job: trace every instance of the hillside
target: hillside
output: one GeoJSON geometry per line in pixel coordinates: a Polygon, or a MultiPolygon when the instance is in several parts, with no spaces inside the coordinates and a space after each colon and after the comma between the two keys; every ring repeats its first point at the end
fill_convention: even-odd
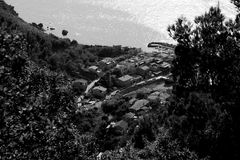
{"type": "MultiPolygon", "coordinates": [[[[142,63],[146,57],[147,61],[151,60],[151,56],[146,53],[136,55],[139,49],[117,46],[110,47],[104,46],[93,46],[81,45],[74,41],[59,38],[53,35],[48,35],[42,31],[40,25],[32,25],[25,22],[17,16],[12,7],[1,1],[0,16],[1,21],[0,30],[0,103],[0,159],[87,159],[92,160],[96,159],[97,155],[108,150],[114,150],[124,145],[134,137],[137,148],[142,147],[144,141],[138,136],[145,135],[152,141],[155,139],[152,132],[152,128],[138,127],[138,124],[144,125],[146,122],[139,118],[135,121],[129,120],[129,131],[138,129],[137,133],[128,132],[121,130],[121,122],[126,125],[126,122],[120,119],[124,119],[124,114],[129,112],[130,102],[130,97],[116,95],[113,98],[102,105],[105,99],[98,96],[91,96],[92,93],[85,95],[83,101],[75,88],[80,89],[79,85],[75,86],[72,80],[76,78],[81,78],[92,79],[99,75],[91,73],[87,68],[90,64],[95,64],[102,59],[99,65],[107,60],[116,60],[116,62],[123,62],[129,64],[135,59],[141,59],[142,63]],[[112,122],[108,118],[109,111],[120,123],[114,127],[110,125],[112,122]],[[92,100],[98,101],[95,106],[90,104],[94,104],[92,100]],[[131,59],[127,58],[131,55],[131,59]]],[[[108,92],[117,87],[110,86],[108,79],[114,78],[107,75],[115,71],[110,67],[98,84],[109,86],[108,92]]],[[[147,86],[160,80],[153,79],[144,85],[147,86]]],[[[180,148],[175,149],[186,155],[185,151],[180,148]]],[[[152,116],[145,114],[142,115],[147,118],[152,116]]],[[[146,80],[151,75],[146,75],[146,80]]],[[[143,88],[140,84],[137,88],[143,88]]]]}
{"type": "MultiPolygon", "coordinates": [[[[4,1],[0,1],[0,127],[0,159],[28,159],[44,159],[111,160],[217,160],[240,159],[239,147],[240,143],[240,107],[240,48],[239,15],[233,20],[226,20],[219,7],[211,7],[208,12],[195,18],[194,27],[185,19],[181,17],[173,24],[168,27],[169,35],[178,42],[177,46],[161,42],[151,42],[148,46],[157,50],[153,52],[143,52],[139,49],[119,46],[96,46],[78,44],[77,41],[44,33],[43,24],[27,23],[19,17],[12,6],[7,5],[4,1]]],[[[238,1],[232,1],[240,12],[238,1]]]]}
{"type": "Polygon", "coordinates": [[[114,57],[122,55],[134,54],[138,52],[138,49],[134,48],[123,47],[115,46],[112,47],[108,46],[95,46],[78,44],[77,41],[73,40],[72,41],[67,38],[59,38],[52,34],[47,34],[41,29],[40,24],[36,25],[26,23],[25,21],[18,17],[18,15],[14,10],[12,6],[8,5],[3,1],[1,1],[0,6],[0,10],[1,28],[6,28],[9,32],[14,31],[19,31],[25,35],[28,43],[29,43],[28,49],[31,54],[32,59],[39,64],[43,65],[47,65],[50,69],[64,72],[70,76],[76,78],[83,77],[87,79],[91,79],[97,76],[90,74],[86,69],[89,66],[96,63],[100,60],[105,57],[114,57]]]}

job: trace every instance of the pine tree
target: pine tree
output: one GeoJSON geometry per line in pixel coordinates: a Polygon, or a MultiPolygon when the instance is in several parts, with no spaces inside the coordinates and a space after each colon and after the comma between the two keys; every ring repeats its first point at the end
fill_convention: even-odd
{"type": "MultiPolygon", "coordinates": [[[[196,17],[193,24],[189,22],[184,18],[178,19],[174,25],[169,26],[168,30],[171,37],[179,43],[175,49],[176,58],[173,62],[173,69],[172,71],[175,83],[175,98],[171,104],[171,118],[175,117],[171,125],[176,126],[171,130],[179,137],[183,138],[183,142],[202,156],[210,155],[212,159],[240,159],[240,155],[237,150],[239,148],[240,140],[239,136],[240,132],[239,122],[240,106],[240,45],[239,41],[240,35],[239,31],[240,27],[239,13],[234,20],[226,20],[219,7],[211,7],[208,12],[201,16],[196,17]],[[201,128],[196,127],[195,122],[199,122],[197,118],[203,118],[205,122],[201,121],[201,128]],[[189,120],[186,124],[181,119],[184,115],[188,120],[191,116],[193,120],[189,120]],[[199,112],[206,117],[200,117],[199,112]],[[204,146],[210,149],[204,150],[204,146]],[[210,105],[205,102],[211,101],[210,105]]],[[[235,6],[239,9],[239,1],[234,1],[235,6]]]]}

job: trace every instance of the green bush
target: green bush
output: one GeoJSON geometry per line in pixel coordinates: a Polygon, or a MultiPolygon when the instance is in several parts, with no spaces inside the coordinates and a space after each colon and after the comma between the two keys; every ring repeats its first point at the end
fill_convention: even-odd
{"type": "Polygon", "coordinates": [[[9,34],[1,30],[0,39],[0,53],[0,94],[0,112],[1,116],[0,129],[0,159],[72,159],[79,158],[86,159],[95,153],[97,149],[94,138],[89,135],[82,135],[72,121],[76,115],[77,110],[72,91],[68,88],[69,84],[67,79],[63,75],[52,72],[45,68],[40,67],[30,60],[27,50],[27,42],[21,34],[9,34]]]}

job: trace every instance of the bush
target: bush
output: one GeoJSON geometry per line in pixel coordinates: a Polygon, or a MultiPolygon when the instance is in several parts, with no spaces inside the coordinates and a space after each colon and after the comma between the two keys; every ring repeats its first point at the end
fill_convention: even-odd
{"type": "Polygon", "coordinates": [[[68,32],[67,30],[62,30],[62,35],[65,36],[69,33],[68,32]]]}
{"type": "Polygon", "coordinates": [[[27,52],[27,42],[21,34],[10,34],[1,31],[0,38],[1,47],[0,48],[0,85],[0,101],[1,105],[0,108],[1,119],[0,124],[0,159],[70,159],[81,158],[86,159],[95,153],[97,149],[94,138],[87,136],[87,139],[83,141],[80,134],[72,120],[76,115],[77,110],[73,95],[71,90],[69,90],[69,84],[67,80],[63,75],[52,72],[45,68],[40,67],[30,60],[27,52]]]}

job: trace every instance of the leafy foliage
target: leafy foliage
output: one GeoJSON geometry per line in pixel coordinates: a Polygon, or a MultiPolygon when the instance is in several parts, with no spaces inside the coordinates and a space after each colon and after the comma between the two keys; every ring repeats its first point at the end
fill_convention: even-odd
{"type": "Polygon", "coordinates": [[[239,119],[236,115],[240,113],[239,104],[240,80],[239,74],[240,70],[239,41],[239,25],[238,14],[234,21],[230,20],[226,21],[220,9],[212,7],[208,12],[201,16],[196,17],[193,25],[184,18],[177,19],[176,24],[169,26],[168,30],[173,39],[178,40],[178,45],[175,50],[176,57],[173,63],[173,69],[172,71],[175,83],[174,96],[168,108],[169,117],[168,118],[168,125],[171,129],[172,136],[176,138],[195,151],[202,157],[210,156],[211,159],[239,159],[239,154],[237,150],[239,147],[239,127],[236,125],[239,124],[239,119]]]}
{"type": "MultiPolygon", "coordinates": [[[[215,159],[219,160],[232,159],[240,159],[239,149],[240,139],[239,115],[240,93],[239,15],[233,20],[226,21],[220,9],[212,7],[206,14],[196,17],[193,25],[183,17],[177,20],[175,24],[168,27],[169,35],[178,42],[175,52],[176,57],[173,62],[174,94],[166,105],[154,104],[154,111],[129,124],[128,130],[124,132],[120,130],[109,127],[108,116],[103,116],[96,110],[80,112],[75,102],[76,98],[69,84],[71,79],[65,75],[73,77],[83,77],[87,79],[96,78],[85,69],[104,57],[116,57],[120,55],[120,59],[136,53],[136,49],[122,48],[118,46],[109,47],[103,46],[92,46],[82,45],[68,39],[61,39],[53,35],[48,35],[42,32],[43,24],[34,24],[30,25],[19,19],[13,8],[4,3],[0,3],[0,106],[0,159],[82,159],[91,160],[95,158],[99,152],[103,152],[102,159],[157,159],[170,160],[175,159],[180,160],[215,159]]],[[[121,97],[117,99],[103,102],[102,109],[103,113],[113,115],[116,120],[121,120],[124,114],[129,112],[129,99],[121,97]]],[[[235,5],[239,10],[239,1],[232,1],[235,5]]],[[[138,98],[143,98],[147,95],[138,94],[138,98]]]]}
{"type": "Polygon", "coordinates": [[[153,143],[149,143],[145,148],[140,150],[133,148],[129,142],[126,146],[126,147],[111,152],[107,151],[103,153],[102,158],[103,160],[107,159],[112,160],[124,159],[129,160],[131,159],[136,160],[155,160],[159,159],[164,160],[197,160],[199,159],[197,155],[193,152],[189,151],[188,149],[181,146],[176,140],[172,140],[167,131],[163,129],[161,133],[153,143]]]}
{"type": "Polygon", "coordinates": [[[67,79],[62,75],[52,72],[45,68],[41,68],[31,61],[28,55],[27,48],[27,43],[22,34],[9,34],[1,30],[0,39],[1,46],[0,50],[1,54],[0,63],[0,77],[1,82],[0,91],[0,99],[1,105],[0,112],[1,116],[0,133],[0,151],[1,159],[69,159],[81,158],[86,159],[92,155],[97,149],[94,138],[89,135],[85,135],[81,134],[72,120],[76,114],[77,109],[74,100],[74,96],[71,92],[67,79]]]}
{"type": "Polygon", "coordinates": [[[240,9],[240,1],[238,0],[231,0],[231,2],[235,5],[238,10],[240,9]]]}

